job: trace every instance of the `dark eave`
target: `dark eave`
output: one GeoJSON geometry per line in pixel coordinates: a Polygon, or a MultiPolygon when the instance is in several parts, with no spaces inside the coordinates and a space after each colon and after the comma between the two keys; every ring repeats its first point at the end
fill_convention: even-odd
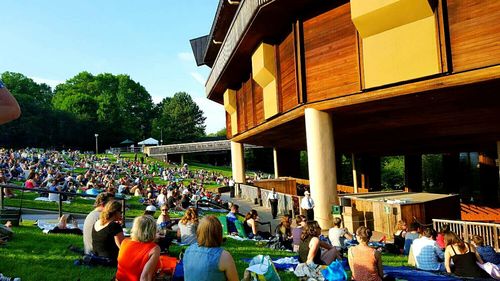
{"type": "Polygon", "coordinates": [[[337,6],[346,1],[290,0],[275,0],[261,1],[265,3],[253,9],[245,9],[244,5],[251,5],[248,0],[242,2],[233,22],[230,27],[216,59],[206,85],[207,98],[222,104],[223,100],[222,95],[227,88],[237,89],[241,84],[243,77],[247,77],[251,70],[251,62],[250,58],[252,53],[259,43],[263,41],[273,43],[292,30],[292,25],[298,18],[306,18],[312,14],[337,6]],[[247,28],[240,28],[245,25],[247,28]]]}
{"type": "Polygon", "coordinates": [[[220,0],[217,9],[215,16],[209,36],[210,40],[205,51],[205,64],[210,67],[212,67],[219,52],[222,42],[226,36],[228,30],[238,9],[239,4],[235,4],[239,1],[230,1],[234,4],[230,4],[228,0],[220,0]]]}
{"type": "Polygon", "coordinates": [[[207,35],[192,39],[190,41],[191,47],[198,67],[204,64],[204,56],[207,45],[209,39],[209,35],[207,35]]]}

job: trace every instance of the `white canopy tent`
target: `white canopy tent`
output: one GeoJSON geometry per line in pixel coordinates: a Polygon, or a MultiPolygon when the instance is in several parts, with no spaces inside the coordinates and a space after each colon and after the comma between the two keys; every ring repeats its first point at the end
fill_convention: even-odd
{"type": "Polygon", "coordinates": [[[139,145],[158,145],[159,143],[159,141],[153,138],[149,138],[147,139],[142,141],[137,144],[139,145]]]}

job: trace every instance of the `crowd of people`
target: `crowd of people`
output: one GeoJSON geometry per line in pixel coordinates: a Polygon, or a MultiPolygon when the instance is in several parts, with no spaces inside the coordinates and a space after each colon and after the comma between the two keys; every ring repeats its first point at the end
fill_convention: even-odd
{"type": "Polygon", "coordinates": [[[500,278],[498,266],[500,265],[500,254],[495,252],[491,246],[485,246],[483,237],[476,235],[472,235],[472,243],[467,243],[454,232],[446,225],[438,232],[430,226],[423,226],[416,222],[413,222],[408,229],[405,221],[399,221],[394,235],[394,239],[397,253],[402,253],[408,256],[408,263],[421,270],[437,272],[446,272],[460,277],[475,278],[486,278],[493,277],[497,279],[500,278]]]}
{"type": "MultiPolygon", "coordinates": [[[[238,280],[235,263],[230,253],[222,248],[223,230],[220,218],[209,216],[200,217],[193,203],[203,198],[223,205],[220,194],[205,190],[204,186],[208,181],[227,186],[230,179],[221,175],[201,170],[196,171],[189,169],[188,165],[166,168],[154,163],[118,158],[113,161],[73,151],[62,152],[27,149],[14,151],[2,149],[0,153],[0,184],[12,181],[24,182],[24,186],[49,197],[52,191],[65,191],[70,198],[72,193],[98,194],[95,200],[94,210],[87,215],[82,229],[67,227],[75,221],[65,214],[53,232],[83,234],[84,254],[96,256],[100,264],[117,267],[116,280],[153,280],[161,256],[169,253],[168,247],[176,237],[178,243],[187,247],[183,259],[185,280],[238,280]],[[135,218],[129,238],[123,233],[122,202],[114,199],[124,196],[137,196],[141,198],[145,208],[144,214],[135,218]],[[173,210],[183,211],[185,215],[179,220],[171,219],[169,212],[173,210]],[[159,176],[166,184],[158,184],[152,180],[159,176]],[[79,174],[77,168],[83,168],[79,174]]],[[[321,227],[314,219],[314,202],[306,190],[302,205],[305,214],[294,217],[282,216],[273,233],[262,229],[259,215],[256,210],[250,210],[243,218],[239,217],[239,206],[233,203],[226,217],[228,234],[237,234],[243,229],[247,239],[266,240],[276,238],[281,249],[297,252],[300,262],[310,265],[326,265],[347,256],[354,280],[389,280],[382,270],[381,249],[369,244],[373,231],[363,226],[352,232],[343,226],[340,218],[335,218],[327,236],[323,236],[321,227]]],[[[473,243],[465,243],[458,235],[446,228],[437,231],[414,222],[407,226],[406,222],[400,221],[394,234],[394,253],[408,255],[411,263],[421,270],[452,273],[458,276],[475,278],[489,276],[481,265],[488,263],[499,265],[500,257],[491,247],[485,246],[483,238],[477,235],[473,237],[473,243]]],[[[6,196],[15,196],[13,192],[6,190],[6,196]]],[[[269,200],[278,200],[270,195],[269,200]]]]}

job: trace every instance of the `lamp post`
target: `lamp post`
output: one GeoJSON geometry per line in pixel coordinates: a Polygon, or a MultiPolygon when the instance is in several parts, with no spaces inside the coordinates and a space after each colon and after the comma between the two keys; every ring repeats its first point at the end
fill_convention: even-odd
{"type": "Polygon", "coordinates": [[[94,135],[96,140],[95,146],[96,156],[98,153],[98,138],[99,134],[95,133],[97,134],[94,135]]]}
{"type": "Polygon", "coordinates": [[[162,145],[163,141],[162,132],[162,128],[161,127],[157,127],[157,129],[160,129],[160,135],[161,133],[160,140],[160,145],[162,145]]]}

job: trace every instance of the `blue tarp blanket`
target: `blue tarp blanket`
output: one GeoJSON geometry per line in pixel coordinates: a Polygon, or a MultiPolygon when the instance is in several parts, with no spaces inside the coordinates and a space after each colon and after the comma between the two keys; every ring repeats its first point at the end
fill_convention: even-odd
{"type": "Polygon", "coordinates": [[[420,270],[415,269],[408,267],[400,266],[402,267],[384,266],[383,269],[385,274],[389,276],[397,279],[401,279],[411,281],[449,281],[472,280],[492,280],[490,279],[481,279],[473,278],[475,279],[468,278],[462,279],[454,276],[448,275],[445,273],[436,273],[420,270]]]}
{"type": "MultiPolygon", "coordinates": [[[[273,263],[277,271],[278,270],[284,271],[289,269],[290,268],[293,270],[299,264],[298,257],[299,256],[295,256],[295,257],[272,258],[273,263]]],[[[253,259],[251,258],[250,258],[241,259],[245,262],[248,263],[253,259]]]]}

